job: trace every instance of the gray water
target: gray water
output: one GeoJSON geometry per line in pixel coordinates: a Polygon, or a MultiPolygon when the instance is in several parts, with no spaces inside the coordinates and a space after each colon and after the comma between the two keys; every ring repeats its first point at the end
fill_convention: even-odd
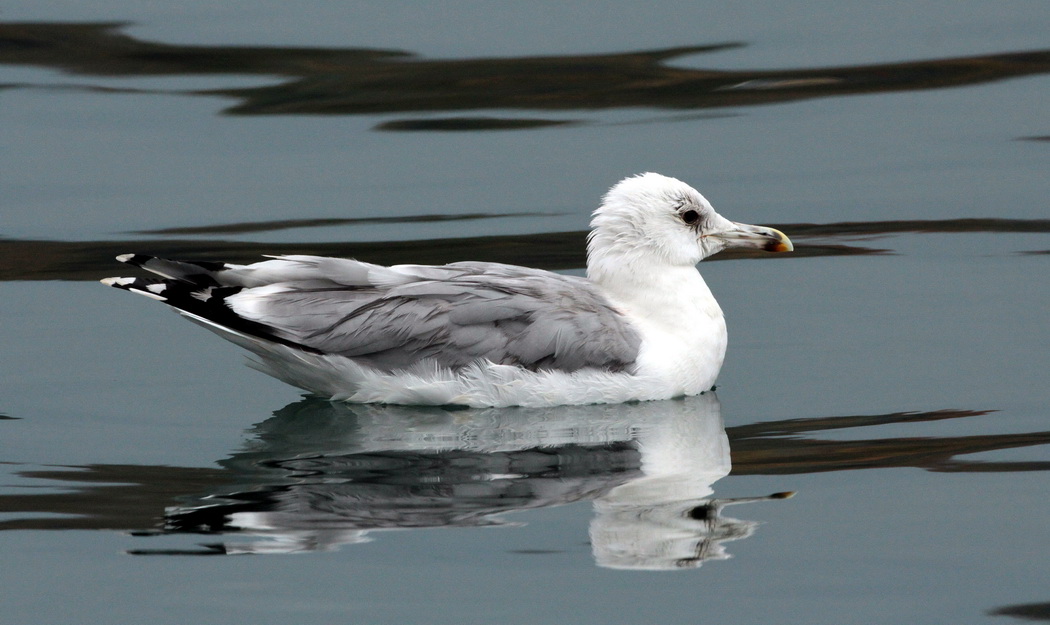
{"type": "Polygon", "coordinates": [[[913,6],[766,2],[609,4],[353,3],[152,4],[111,2],[5,3],[0,18],[0,526],[0,623],[616,623],[706,621],[737,623],[926,623],[1049,620],[1050,425],[1049,128],[1050,12],[1042,2],[924,2],[913,6]],[[676,401],[538,410],[461,410],[337,405],[311,398],[243,366],[238,350],[148,301],[99,286],[96,279],[126,271],[112,256],[125,252],[244,261],[269,253],[323,253],[385,263],[497,260],[578,273],[589,212],[618,178],[654,170],[693,183],[730,219],[781,227],[796,243],[795,254],[717,256],[699,266],[727,314],[731,344],[717,393],[676,401]]]}

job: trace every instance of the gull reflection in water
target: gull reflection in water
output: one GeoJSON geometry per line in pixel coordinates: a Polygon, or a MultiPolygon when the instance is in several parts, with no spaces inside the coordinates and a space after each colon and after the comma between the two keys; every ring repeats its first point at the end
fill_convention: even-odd
{"type": "Polygon", "coordinates": [[[475,409],[355,405],[307,399],[278,410],[274,417],[257,425],[245,450],[222,462],[238,483],[227,491],[212,493],[166,511],[164,533],[241,534],[254,540],[208,545],[206,553],[289,553],[333,550],[343,545],[367,541],[376,530],[507,525],[505,513],[591,500],[595,510],[589,537],[599,566],[628,569],[663,569],[697,567],[705,560],[727,558],[723,543],[750,536],[757,523],[721,517],[722,508],[729,504],[788,497],[790,493],[744,499],[711,499],[712,484],[730,472],[730,450],[716,395],[709,393],[684,399],[612,405],[547,408],[475,409]]]}

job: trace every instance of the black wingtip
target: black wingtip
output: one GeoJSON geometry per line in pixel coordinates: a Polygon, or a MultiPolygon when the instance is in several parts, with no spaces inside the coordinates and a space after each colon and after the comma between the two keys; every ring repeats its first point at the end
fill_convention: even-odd
{"type": "Polygon", "coordinates": [[[162,280],[153,280],[137,278],[121,277],[112,277],[99,280],[102,284],[136,293],[147,297],[161,301],[167,301],[166,292],[167,286],[162,280]]]}
{"type": "Polygon", "coordinates": [[[179,261],[140,254],[129,253],[120,255],[115,258],[119,261],[140,268],[168,279],[180,281],[201,288],[223,286],[218,274],[229,268],[225,263],[212,261],[179,261]]]}
{"type": "Polygon", "coordinates": [[[190,316],[198,318],[215,326],[314,354],[323,354],[321,350],[282,337],[270,326],[239,316],[225,304],[225,298],[243,290],[238,286],[197,288],[196,286],[175,280],[123,277],[112,277],[100,280],[102,284],[135,293],[162,302],[190,316]]]}
{"type": "Polygon", "coordinates": [[[129,253],[127,254],[123,254],[116,256],[116,260],[120,262],[132,265],[137,267],[141,267],[154,257],[137,254],[129,253]]]}

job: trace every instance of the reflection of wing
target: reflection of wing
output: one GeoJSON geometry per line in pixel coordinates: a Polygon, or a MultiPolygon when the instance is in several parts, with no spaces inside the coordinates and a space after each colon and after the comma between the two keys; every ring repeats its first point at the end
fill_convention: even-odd
{"type": "Polygon", "coordinates": [[[638,454],[628,443],[596,447],[561,447],[493,453],[454,451],[427,453],[394,451],[274,460],[269,466],[272,483],[233,492],[215,492],[194,504],[166,510],[165,531],[173,533],[237,534],[265,539],[252,542],[223,542],[223,552],[287,553],[301,551],[333,550],[342,545],[370,540],[368,534],[380,530],[441,527],[482,527],[512,524],[500,518],[505,513],[591,500],[637,472],[638,454]]]}
{"type": "MultiPolygon", "coordinates": [[[[457,410],[335,403],[307,400],[290,405],[256,427],[249,448],[221,463],[245,486],[203,496],[198,503],[168,510],[166,524],[167,532],[233,533],[264,538],[263,542],[223,542],[225,553],[324,550],[368,539],[367,532],[418,527],[497,525],[504,513],[592,500],[601,516],[612,501],[619,511],[629,510],[620,519],[642,518],[632,531],[637,546],[640,533],[655,532],[653,542],[663,542],[664,532],[647,511],[662,504],[696,507],[710,492],[710,484],[729,470],[728,452],[716,397],[711,393],[682,400],[578,407],[457,410]],[[633,483],[648,495],[638,503],[633,483]]],[[[692,542],[712,536],[707,524],[686,520],[693,527],[692,542]]],[[[607,546],[596,544],[596,558],[607,546]]]]}
{"type": "Polygon", "coordinates": [[[573,371],[588,367],[618,371],[628,369],[638,353],[640,336],[589,281],[539,270],[492,263],[465,262],[442,266],[405,265],[386,267],[345,259],[308,256],[290,256],[245,266],[210,263],[187,263],[130,255],[120,259],[169,278],[162,281],[119,279],[110,284],[164,299],[170,305],[217,327],[326,354],[337,354],[384,371],[403,369],[423,359],[457,369],[480,359],[537,370],[573,371]]]}

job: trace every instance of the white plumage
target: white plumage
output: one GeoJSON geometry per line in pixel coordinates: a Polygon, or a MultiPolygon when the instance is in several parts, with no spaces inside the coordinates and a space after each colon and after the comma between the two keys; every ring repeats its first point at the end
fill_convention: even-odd
{"type": "Polygon", "coordinates": [[[510,265],[470,262],[438,266],[404,265],[385,267],[353,260],[310,256],[280,257],[251,265],[181,262],[129,254],[117,258],[157,274],[165,279],[108,278],[102,282],[167,302],[179,312],[256,354],[255,367],[273,376],[324,397],[355,402],[482,406],[586,404],[658,399],[697,394],[712,388],[722,364],[726,347],[726,329],[722,312],[695,266],[703,258],[728,247],[752,247],[775,251],[791,251],[791,242],[777,230],[731,222],[720,216],[698,192],[674,178],[648,173],[621,181],[608,192],[591,221],[586,279],[510,265]]]}

